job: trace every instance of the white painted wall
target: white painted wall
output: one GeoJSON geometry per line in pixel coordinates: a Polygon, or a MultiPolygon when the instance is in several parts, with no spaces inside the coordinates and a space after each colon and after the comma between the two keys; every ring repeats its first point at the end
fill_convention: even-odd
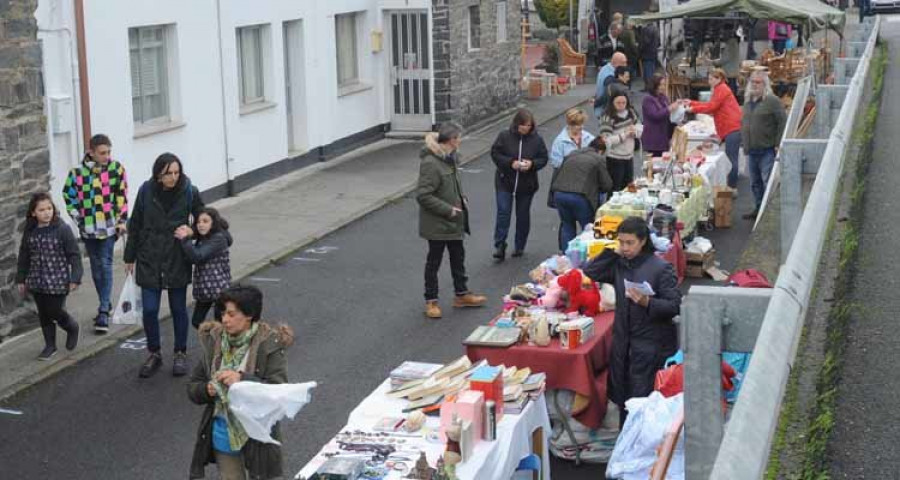
{"type": "MultiPolygon", "coordinates": [[[[193,0],[155,0],[151,2],[93,0],[85,3],[87,66],[90,90],[91,132],[108,134],[113,142],[113,157],[125,163],[134,196],[139,183],[148,178],[153,161],[161,153],[171,151],[181,157],[187,174],[201,190],[224,184],[227,180],[289,157],[283,26],[285,22],[302,20],[302,101],[294,103],[304,108],[297,127],[310,150],[390,121],[388,50],[373,52],[370,33],[382,29],[385,9],[430,9],[430,0],[193,0]],[[175,24],[171,39],[176,56],[169,58],[174,128],[147,135],[135,134],[132,112],[128,31],[130,27],[175,24]],[[267,108],[248,113],[241,111],[236,31],[238,27],[267,24],[265,74],[267,108]],[[336,80],[335,14],[363,12],[358,34],[361,79],[369,88],[341,97],[336,80]],[[217,1],[221,8],[221,40],[217,32],[217,1]],[[226,153],[232,160],[226,172],[226,153]],[[223,62],[219,61],[220,39],[223,62]]],[[[72,125],[79,125],[77,83],[72,81],[68,36],[63,32],[40,32],[44,47],[45,88],[48,96],[71,96],[73,105],[66,114],[72,125]]],[[[54,178],[52,187],[57,197],[67,170],[83,156],[79,131],[55,132],[51,123],[49,130],[54,178]]],[[[75,31],[72,0],[41,0],[36,15],[40,29],[65,28],[75,31]]]]}

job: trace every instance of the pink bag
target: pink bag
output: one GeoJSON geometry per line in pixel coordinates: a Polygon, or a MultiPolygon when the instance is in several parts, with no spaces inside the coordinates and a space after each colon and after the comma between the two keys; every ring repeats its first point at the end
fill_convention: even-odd
{"type": "Polygon", "coordinates": [[[773,288],[773,286],[762,272],[755,269],[748,269],[736,272],[729,277],[728,282],[729,285],[745,288],[773,288]]]}

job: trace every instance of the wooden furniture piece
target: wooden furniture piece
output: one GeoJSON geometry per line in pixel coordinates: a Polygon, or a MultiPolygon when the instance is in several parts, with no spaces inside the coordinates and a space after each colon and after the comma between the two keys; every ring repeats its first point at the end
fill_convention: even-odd
{"type": "Polygon", "coordinates": [[[560,66],[576,66],[576,78],[579,82],[583,81],[587,59],[586,54],[579,53],[575,51],[568,41],[563,38],[558,38],[557,40],[559,45],[560,57],[560,66]]]}

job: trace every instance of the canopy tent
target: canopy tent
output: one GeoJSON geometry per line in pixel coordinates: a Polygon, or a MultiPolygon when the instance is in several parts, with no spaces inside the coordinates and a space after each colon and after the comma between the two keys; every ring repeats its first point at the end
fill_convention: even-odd
{"type": "Polygon", "coordinates": [[[838,32],[842,31],[845,21],[845,13],[818,0],[692,0],[687,3],[676,6],[665,12],[629,17],[637,23],[645,23],[677,18],[708,16],[726,16],[739,12],[756,19],[773,20],[794,24],[808,25],[813,29],[830,28],[838,32]]]}

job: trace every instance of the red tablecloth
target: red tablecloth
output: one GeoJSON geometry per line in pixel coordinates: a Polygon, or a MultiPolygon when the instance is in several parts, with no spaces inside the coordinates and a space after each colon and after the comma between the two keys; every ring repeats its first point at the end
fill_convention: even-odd
{"type": "Polygon", "coordinates": [[[549,346],[543,347],[520,345],[505,348],[466,346],[466,354],[474,362],[486,359],[492,366],[501,364],[521,368],[529,367],[533,372],[543,372],[547,375],[546,385],[548,389],[565,389],[574,391],[589,398],[589,405],[573,418],[591,428],[598,428],[602,422],[607,408],[606,372],[612,344],[614,312],[605,312],[594,318],[595,335],[588,341],[572,351],[560,348],[558,338],[553,338],[549,346]]]}
{"type": "Polygon", "coordinates": [[[676,273],[679,286],[684,280],[686,271],[686,255],[684,254],[683,243],[679,232],[676,231],[672,241],[672,245],[666,253],[657,255],[674,266],[676,273]]]}

